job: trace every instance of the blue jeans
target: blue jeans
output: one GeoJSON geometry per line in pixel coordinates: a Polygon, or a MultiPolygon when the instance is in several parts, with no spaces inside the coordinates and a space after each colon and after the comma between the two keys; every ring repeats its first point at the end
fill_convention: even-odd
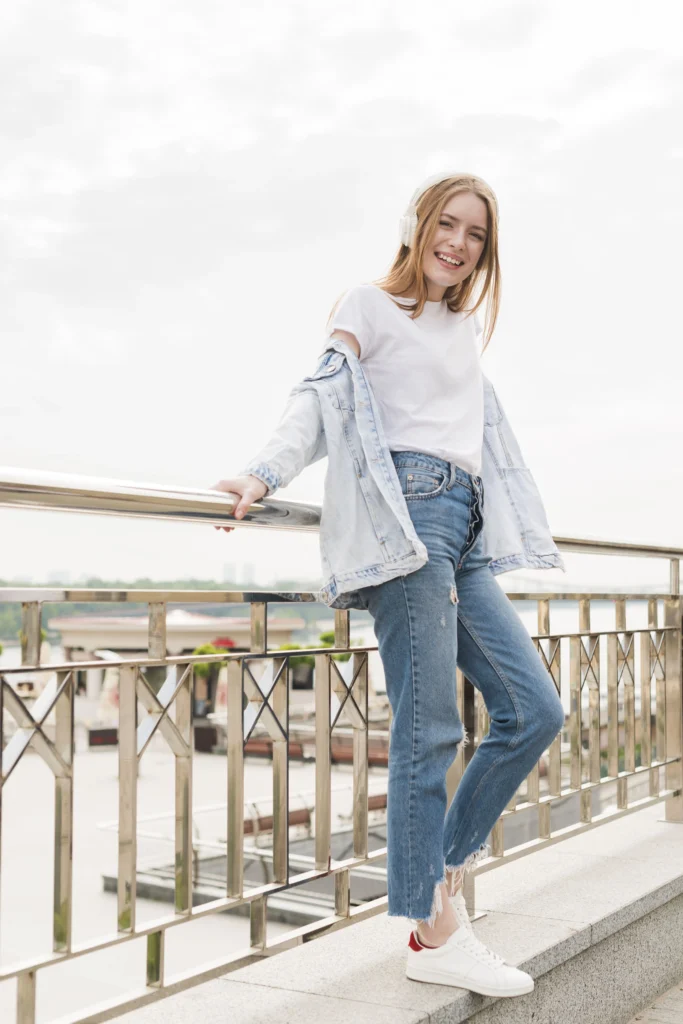
{"type": "Polygon", "coordinates": [[[502,811],[565,722],[563,708],[554,683],[524,625],[480,553],[479,539],[483,525],[484,501],[482,481],[455,464],[425,453],[402,451],[391,453],[415,530],[428,549],[429,561],[416,571],[364,589],[372,617],[393,714],[390,744],[387,818],[388,914],[433,922],[441,908],[440,885],[448,868],[466,871],[488,854],[486,839],[502,811]],[[464,735],[456,701],[456,665],[481,693],[490,717],[490,730],[475,751],[447,808],[446,775],[464,735]]]}

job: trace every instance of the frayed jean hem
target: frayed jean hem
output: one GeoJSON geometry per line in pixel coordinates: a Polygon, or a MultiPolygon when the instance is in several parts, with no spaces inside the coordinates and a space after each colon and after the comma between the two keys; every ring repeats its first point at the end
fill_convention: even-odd
{"type": "Polygon", "coordinates": [[[443,901],[441,887],[446,881],[445,872],[443,877],[434,884],[432,902],[429,916],[425,917],[405,912],[395,911],[387,911],[387,917],[399,917],[411,920],[416,924],[423,923],[429,927],[433,927],[436,921],[437,916],[443,912],[443,901]]]}
{"type": "Polygon", "coordinates": [[[469,854],[461,864],[452,864],[446,863],[445,870],[451,874],[449,895],[453,895],[457,887],[463,883],[465,874],[469,872],[479,864],[490,856],[490,846],[484,842],[478,849],[469,854]]]}
{"type": "Polygon", "coordinates": [[[409,918],[417,924],[424,923],[430,928],[434,926],[437,918],[443,911],[443,900],[441,885],[447,882],[449,883],[449,897],[453,896],[458,887],[463,883],[465,874],[471,871],[479,864],[490,856],[490,846],[485,843],[468,855],[461,864],[450,864],[446,863],[443,877],[434,884],[433,897],[429,916],[423,917],[397,912],[388,912],[388,916],[409,918]],[[450,881],[446,876],[447,872],[451,874],[450,881]]]}

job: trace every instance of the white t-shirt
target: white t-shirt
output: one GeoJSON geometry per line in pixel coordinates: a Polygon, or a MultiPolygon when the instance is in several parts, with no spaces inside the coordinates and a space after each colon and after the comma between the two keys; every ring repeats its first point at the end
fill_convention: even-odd
{"type": "Polygon", "coordinates": [[[413,321],[408,314],[416,299],[394,298],[374,284],[359,284],[346,292],[327,328],[328,339],[337,328],[353,333],[360,345],[360,359],[377,401],[389,449],[425,452],[455,463],[472,475],[480,475],[483,437],[483,387],[480,359],[482,329],[476,316],[449,310],[445,301],[427,301],[421,315],[413,321]]]}

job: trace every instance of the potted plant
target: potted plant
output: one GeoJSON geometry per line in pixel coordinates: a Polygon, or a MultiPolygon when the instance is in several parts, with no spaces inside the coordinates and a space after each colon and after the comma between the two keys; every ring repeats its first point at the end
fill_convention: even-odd
{"type": "MultiPolygon", "coordinates": [[[[221,666],[221,662],[198,662],[193,665],[195,682],[193,715],[198,718],[206,717],[212,707],[212,695],[215,691],[221,666]]],[[[221,649],[212,643],[208,643],[197,646],[192,652],[193,656],[211,654],[211,655],[221,653],[221,649]]]]}
{"type": "MultiPolygon", "coordinates": [[[[195,691],[194,713],[195,717],[205,717],[211,712],[215,710],[215,699],[218,682],[221,669],[225,663],[221,662],[199,662],[194,664],[194,674],[196,682],[195,691]]],[[[219,637],[212,643],[200,645],[193,651],[193,655],[210,654],[217,654],[235,647],[235,641],[228,637],[219,637]]],[[[243,699],[243,705],[246,706],[246,699],[243,699]]]]}
{"type": "MultiPolygon", "coordinates": [[[[315,655],[294,655],[289,660],[292,671],[292,689],[309,689],[313,687],[315,660],[315,655]]],[[[307,648],[334,647],[334,631],[327,631],[319,634],[319,644],[307,645],[307,648]]],[[[286,650],[303,649],[302,645],[294,643],[281,644],[279,650],[286,650]]],[[[348,661],[352,652],[346,652],[332,655],[333,660],[348,661]]],[[[363,644],[362,638],[354,643],[363,644]]]]}
{"type": "MultiPolygon", "coordinates": [[[[313,673],[315,662],[314,656],[310,655],[295,655],[289,658],[289,664],[291,671],[291,684],[293,689],[311,689],[313,685],[313,673]]],[[[295,643],[286,643],[279,646],[279,650],[289,650],[302,649],[302,645],[295,643]]]]}
{"type": "MultiPolygon", "coordinates": [[[[334,631],[327,631],[319,634],[320,642],[321,646],[331,647],[335,647],[334,638],[334,631]]],[[[348,661],[351,656],[351,652],[332,655],[333,660],[344,661],[348,661]]],[[[362,643],[362,638],[360,641],[356,641],[356,643],[362,643]]]]}

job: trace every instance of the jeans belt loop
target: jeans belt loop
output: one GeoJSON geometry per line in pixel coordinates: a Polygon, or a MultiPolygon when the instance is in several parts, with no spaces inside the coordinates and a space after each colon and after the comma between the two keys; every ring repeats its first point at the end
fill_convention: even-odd
{"type": "Polygon", "coordinates": [[[451,490],[454,485],[456,481],[456,465],[453,461],[449,462],[450,472],[449,479],[445,490],[451,490]]]}

